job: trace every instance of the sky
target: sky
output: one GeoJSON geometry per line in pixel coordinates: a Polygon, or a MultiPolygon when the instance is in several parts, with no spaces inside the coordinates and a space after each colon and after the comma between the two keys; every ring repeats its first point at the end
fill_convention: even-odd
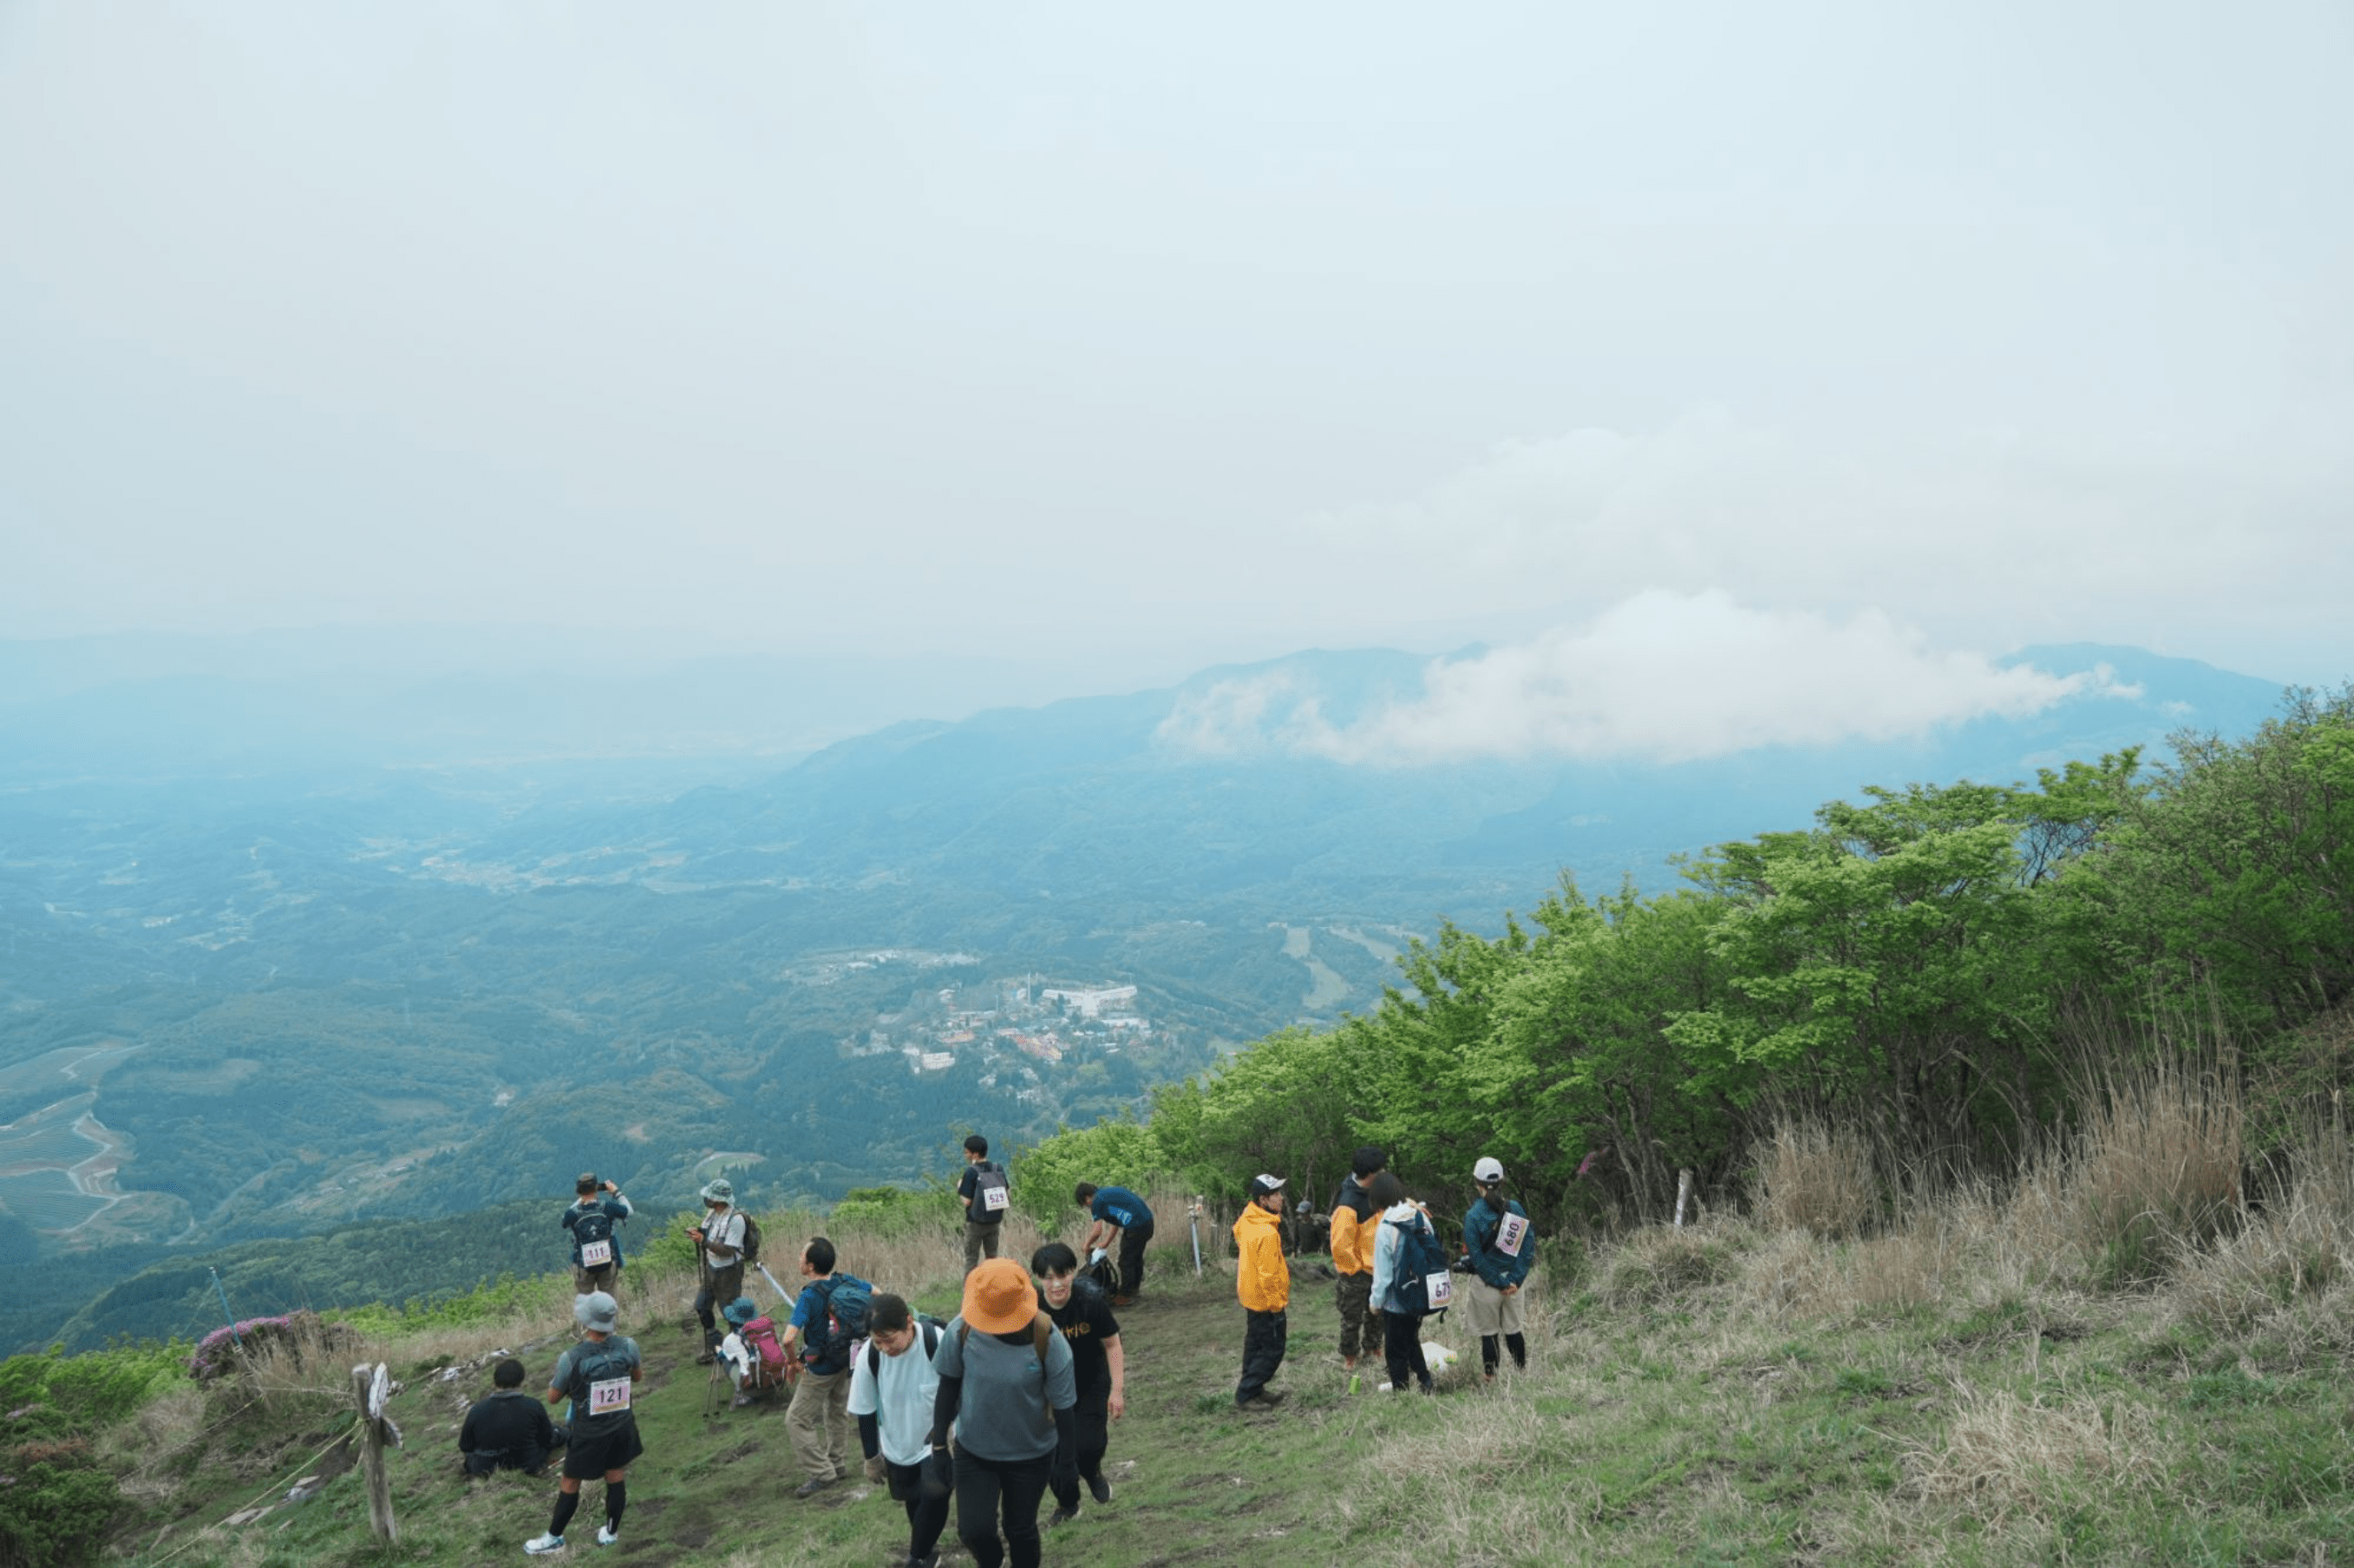
{"type": "Polygon", "coordinates": [[[1574,747],[1595,713],[1631,715],[1710,673],[1743,668],[1765,739],[1803,737],[1827,681],[1866,710],[1929,721],[2056,698],[1992,662],[2036,642],[2128,643],[2288,682],[2354,677],[2354,11],[2340,4],[1247,5],[411,3],[393,7],[0,0],[0,640],[453,622],[720,648],[1025,661],[1087,692],[1316,646],[1493,651],[1445,667],[1428,709],[1323,748],[1574,747]]]}

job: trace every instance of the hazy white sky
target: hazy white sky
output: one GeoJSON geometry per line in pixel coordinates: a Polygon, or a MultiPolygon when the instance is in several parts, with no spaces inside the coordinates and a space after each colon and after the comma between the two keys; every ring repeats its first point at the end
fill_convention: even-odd
{"type": "Polygon", "coordinates": [[[2342,4],[1214,5],[459,3],[378,5],[0,0],[0,638],[425,620],[690,630],[755,646],[1068,657],[1075,685],[1319,644],[1443,648],[1478,638],[1525,652],[1477,700],[1510,702],[1515,668],[1595,670],[1594,647],[1677,635],[1748,652],[1808,627],[1813,658],[1892,646],[1999,706],[2020,694],[1965,658],[2043,640],[2127,641],[2286,680],[2354,676],[2354,12],[2342,4]]]}

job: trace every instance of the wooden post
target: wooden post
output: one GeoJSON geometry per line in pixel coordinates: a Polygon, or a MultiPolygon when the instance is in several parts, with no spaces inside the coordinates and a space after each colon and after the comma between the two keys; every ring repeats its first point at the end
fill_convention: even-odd
{"type": "Polygon", "coordinates": [[[360,1455],[372,1531],[377,1539],[388,1542],[398,1539],[384,1453],[387,1441],[397,1447],[400,1442],[399,1433],[383,1414],[390,1394],[387,1366],[379,1362],[373,1367],[364,1364],[353,1368],[355,1393],[360,1418],[360,1455]]]}
{"type": "Polygon", "coordinates": [[[1679,1170],[1678,1192],[1674,1213],[1674,1228],[1681,1228],[1684,1225],[1687,1205],[1692,1200],[1693,1174],[1689,1168],[1679,1170]]]}

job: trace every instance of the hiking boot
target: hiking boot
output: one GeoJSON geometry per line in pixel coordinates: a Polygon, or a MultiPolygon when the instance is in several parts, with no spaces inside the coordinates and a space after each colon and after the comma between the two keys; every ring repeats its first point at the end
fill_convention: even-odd
{"type": "Polygon", "coordinates": [[[1085,1478],[1095,1501],[1100,1504],[1108,1504],[1111,1499],[1112,1492],[1108,1481],[1101,1473],[1097,1473],[1085,1478]]]}
{"type": "Polygon", "coordinates": [[[1264,1406],[1271,1408],[1281,1404],[1288,1396],[1285,1391],[1271,1389],[1262,1389],[1257,1397],[1264,1406]]]}
{"type": "Polygon", "coordinates": [[[1076,1516],[1077,1510],[1076,1507],[1066,1507],[1058,1506],[1052,1513],[1046,1521],[1047,1529],[1058,1526],[1068,1521],[1076,1516]]]}
{"type": "Polygon", "coordinates": [[[610,1547],[617,1544],[619,1540],[618,1533],[609,1522],[599,1526],[595,1539],[598,1545],[601,1547],[610,1547]]]}
{"type": "Polygon", "coordinates": [[[695,1364],[701,1366],[707,1366],[713,1364],[717,1359],[715,1351],[706,1350],[699,1354],[695,1358],[695,1364]]]}
{"type": "Polygon", "coordinates": [[[929,1553],[920,1556],[910,1554],[907,1560],[906,1568],[938,1568],[940,1562],[939,1552],[936,1550],[929,1553]]]}
{"type": "Polygon", "coordinates": [[[749,1407],[757,1402],[751,1393],[737,1393],[731,1402],[731,1408],[739,1409],[749,1407]]]}
{"type": "Polygon", "coordinates": [[[805,1481],[792,1493],[797,1499],[807,1499],[835,1485],[835,1478],[829,1478],[824,1479],[813,1478],[805,1481]]]}
{"type": "Polygon", "coordinates": [[[566,1547],[565,1538],[550,1533],[544,1533],[525,1542],[524,1550],[529,1554],[536,1555],[552,1553],[563,1551],[566,1547]]]}
{"type": "Polygon", "coordinates": [[[1116,1308],[1125,1308],[1132,1307],[1136,1304],[1137,1298],[1132,1295],[1114,1295],[1110,1300],[1110,1305],[1116,1308]]]}

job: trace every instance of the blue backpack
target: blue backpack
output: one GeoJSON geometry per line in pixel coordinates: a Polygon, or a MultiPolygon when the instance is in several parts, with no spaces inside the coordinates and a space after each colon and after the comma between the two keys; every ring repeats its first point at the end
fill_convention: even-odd
{"type": "Polygon", "coordinates": [[[873,1287],[854,1276],[840,1274],[832,1277],[830,1287],[824,1293],[826,1319],[822,1326],[812,1324],[806,1339],[805,1360],[813,1364],[821,1361],[848,1363],[854,1343],[868,1337],[873,1287]]]}
{"type": "Polygon", "coordinates": [[[1418,1216],[1413,1219],[1384,1222],[1400,1232],[1395,1277],[1390,1289],[1400,1311],[1406,1315],[1423,1317],[1444,1312],[1451,1303],[1452,1281],[1449,1261],[1427,1219],[1418,1216]]]}

